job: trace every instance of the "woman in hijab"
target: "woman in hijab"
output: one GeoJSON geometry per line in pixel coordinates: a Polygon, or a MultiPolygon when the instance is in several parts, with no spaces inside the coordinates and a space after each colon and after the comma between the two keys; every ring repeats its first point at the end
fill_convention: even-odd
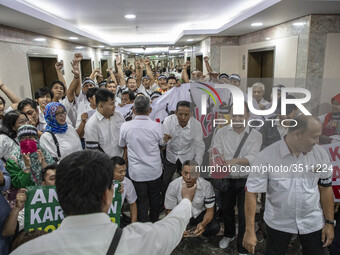
{"type": "Polygon", "coordinates": [[[0,159],[3,160],[4,165],[10,156],[10,153],[15,149],[19,148],[19,143],[17,139],[17,131],[19,127],[25,124],[28,124],[29,120],[26,115],[16,110],[12,110],[5,115],[3,119],[3,124],[0,130],[0,159]]]}
{"type": "Polygon", "coordinates": [[[7,165],[6,168],[10,175],[13,186],[17,188],[24,188],[27,186],[41,185],[42,180],[41,175],[41,170],[47,166],[54,163],[54,161],[51,156],[47,151],[40,147],[38,136],[38,132],[35,126],[29,125],[22,125],[18,130],[17,135],[20,147],[16,149],[11,153],[10,157],[7,161],[7,165]]]}
{"type": "Polygon", "coordinates": [[[80,139],[77,133],[74,128],[66,123],[66,118],[67,112],[65,106],[60,103],[56,102],[51,102],[45,107],[44,114],[45,119],[47,124],[44,132],[40,139],[41,146],[49,152],[52,156],[52,157],[58,161],[65,157],[73,152],[77,151],[82,150],[82,147],[80,139]]]}

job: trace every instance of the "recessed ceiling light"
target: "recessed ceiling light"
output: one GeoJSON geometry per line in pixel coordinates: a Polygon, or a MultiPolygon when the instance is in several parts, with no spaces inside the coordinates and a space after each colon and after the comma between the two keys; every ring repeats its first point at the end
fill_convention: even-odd
{"type": "Polygon", "coordinates": [[[46,41],[46,39],[44,38],[35,38],[34,41],[41,42],[46,41]]]}
{"type": "Polygon", "coordinates": [[[104,45],[100,45],[96,47],[102,48],[106,47],[104,45]]]}
{"type": "Polygon", "coordinates": [[[78,46],[74,48],[78,49],[83,49],[85,47],[81,46],[78,46]]]}
{"type": "Polygon", "coordinates": [[[69,37],[70,40],[78,40],[78,37],[69,37]]]}
{"type": "Polygon", "coordinates": [[[136,15],[132,14],[128,14],[124,16],[126,19],[135,19],[136,17],[136,15]]]}
{"type": "Polygon", "coordinates": [[[258,23],[252,23],[251,26],[256,27],[262,26],[264,24],[260,22],[256,22],[258,23]]]}
{"type": "Polygon", "coordinates": [[[194,39],[187,39],[188,42],[194,41],[194,39]]]}
{"type": "Polygon", "coordinates": [[[178,50],[181,48],[177,47],[174,49],[178,50]]]}
{"type": "Polygon", "coordinates": [[[296,22],[292,24],[295,26],[303,26],[306,24],[303,22],[296,22]]]}
{"type": "Polygon", "coordinates": [[[267,37],[266,40],[271,40],[271,38],[267,37]]]}

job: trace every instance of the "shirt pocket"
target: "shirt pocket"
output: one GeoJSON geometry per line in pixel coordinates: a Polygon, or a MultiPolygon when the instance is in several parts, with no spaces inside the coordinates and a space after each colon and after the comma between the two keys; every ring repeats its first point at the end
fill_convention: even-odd
{"type": "Polygon", "coordinates": [[[276,191],[284,191],[288,190],[290,186],[290,181],[292,181],[288,178],[273,178],[271,179],[270,180],[271,184],[270,186],[276,191]]]}

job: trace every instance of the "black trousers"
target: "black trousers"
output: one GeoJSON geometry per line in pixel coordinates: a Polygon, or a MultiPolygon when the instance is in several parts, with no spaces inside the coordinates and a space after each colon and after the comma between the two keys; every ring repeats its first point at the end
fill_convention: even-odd
{"type": "Polygon", "coordinates": [[[137,196],[137,218],[139,222],[149,222],[147,221],[155,222],[159,219],[159,207],[161,200],[160,190],[161,188],[161,177],[154,180],[142,182],[137,182],[133,181],[137,196]],[[148,212],[150,207],[150,216],[148,212]]]}
{"type": "MultiPolygon", "coordinates": [[[[293,235],[293,234],[277,230],[270,228],[267,224],[267,232],[266,255],[285,255],[288,249],[289,244],[293,235]]],[[[298,234],[299,239],[302,246],[303,252],[304,255],[320,255],[324,254],[324,249],[322,246],[321,236],[322,234],[322,230],[321,230],[307,234],[298,234]]]]}
{"type": "Polygon", "coordinates": [[[224,236],[231,238],[235,236],[236,231],[235,226],[235,212],[234,208],[237,203],[238,211],[238,232],[237,245],[239,253],[247,253],[247,251],[242,245],[243,238],[245,230],[245,216],[244,212],[245,194],[245,190],[246,178],[241,178],[239,179],[230,179],[228,189],[226,192],[220,192],[221,196],[224,224],[225,229],[224,230],[224,236]]]}
{"type": "MultiPolygon", "coordinates": [[[[220,223],[216,220],[215,213],[213,217],[213,218],[209,224],[205,227],[205,230],[203,234],[205,236],[213,236],[217,234],[220,230],[220,223]]],[[[192,226],[196,226],[203,221],[204,216],[206,212],[206,210],[204,210],[200,215],[195,218],[192,217],[190,220],[190,225],[192,226]]]]}
{"type": "Polygon", "coordinates": [[[161,188],[162,200],[162,205],[164,202],[166,191],[170,183],[175,172],[180,172],[182,168],[182,164],[179,159],[177,160],[175,164],[174,164],[170,162],[165,158],[164,157],[163,163],[163,167],[162,184],[161,188]]]}

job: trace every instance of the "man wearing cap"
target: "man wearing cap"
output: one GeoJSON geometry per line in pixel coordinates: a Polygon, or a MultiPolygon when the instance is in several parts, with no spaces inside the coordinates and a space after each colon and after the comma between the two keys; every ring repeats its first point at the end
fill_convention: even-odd
{"type": "Polygon", "coordinates": [[[158,85],[159,87],[155,90],[163,94],[164,93],[168,90],[167,77],[164,75],[160,75],[158,78],[158,85]]]}
{"type": "Polygon", "coordinates": [[[81,86],[81,90],[80,92],[75,98],[77,112],[77,116],[92,109],[89,102],[86,97],[86,94],[89,89],[94,87],[96,86],[95,82],[91,79],[89,78],[85,78],[81,86]]]}
{"type": "Polygon", "coordinates": [[[267,225],[267,231],[266,254],[285,254],[293,234],[297,234],[302,246],[303,254],[324,254],[323,249],[332,243],[334,236],[334,202],[332,186],[332,179],[333,171],[329,157],[325,149],[318,145],[322,129],[322,124],[316,117],[303,115],[299,115],[295,120],[297,124],[293,127],[289,127],[288,134],[282,139],[266,148],[258,154],[252,165],[253,169],[259,169],[255,171],[251,171],[248,177],[246,185],[245,213],[246,221],[246,230],[243,241],[243,246],[250,252],[254,253],[257,240],[255,233],[256,194],[266,192],[266,204],[264,214],[264,219],[267,225]]]}
{"type": "Polygon", "coordinates": [[[149,98],[150,98],[151,94],[155,91],[156,91],[157,87],[158,87],[157,83],[150,85],[150,77],[146,75],[142,79],[142,84],[139,86],[138,91],[140,93],[142,93],[149,98]]]}
{"type": "Polygon", "coordinates": [[[229,77],[229,84],[233,85],[237,87],[240,87],[241,78],[240,77],[238,74],[231,74],[229,77]]]}
{"type": "Polygon", "coordinates": [[[332,110],[331,112],[326,114],[319,117],[320,120],[323,124],[322,134],[320,138],[320,142],[324,144],[332,143],[336,142],[340,142],[340,93],[331,99],[332,110]]]}
{"type": "Polygon", "coordinates": [[[229,76],[225,73],[223,73],[218,76],[219,83],[224,84],[228,84],[229,82],[229,76]]]}

